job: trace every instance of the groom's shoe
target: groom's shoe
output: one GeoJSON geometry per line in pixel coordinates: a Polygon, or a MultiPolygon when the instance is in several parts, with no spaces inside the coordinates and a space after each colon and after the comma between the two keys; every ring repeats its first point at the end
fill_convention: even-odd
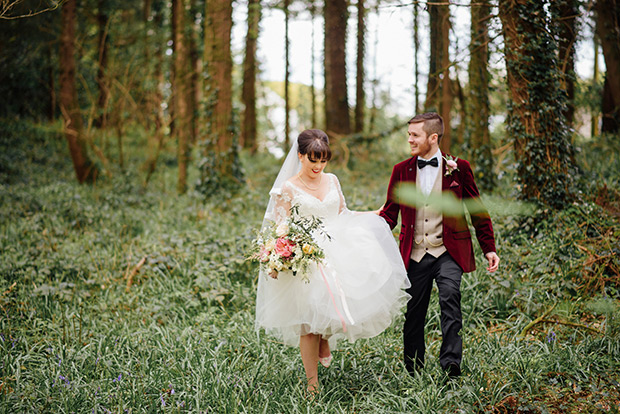
{"type": "Polygon", "coordinates": [[[457,378],[461,376],[461,370],[459,365],[455,363],[451,363],[446,367],[445,372],[449,380],[452,380],[457,378]]]}

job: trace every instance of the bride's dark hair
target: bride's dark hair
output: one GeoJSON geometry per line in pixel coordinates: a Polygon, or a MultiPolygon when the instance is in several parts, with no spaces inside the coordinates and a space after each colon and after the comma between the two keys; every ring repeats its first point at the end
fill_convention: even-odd
{"type": "Polygon", "coordinates": [[[314,162],[322,160],[329,161],[332,155],[329,145],[329,139],[326,133],[319,129],[308,129],[300,133],[298,137],[298,152],[303,155],[307,154],[310,161],[314,162]]]}

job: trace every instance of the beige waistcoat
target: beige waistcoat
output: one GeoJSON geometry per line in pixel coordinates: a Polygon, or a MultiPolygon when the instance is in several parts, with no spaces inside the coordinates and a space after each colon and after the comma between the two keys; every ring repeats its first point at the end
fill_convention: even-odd
{"type": "MultiPolygon", "coordinates": [[[[443,242],[443,217],[441,213],[434,209],[428,207],[428,203],[416,208],[416,218],[414,230],[414,243],[410,258],[419,263],[426,253],[428,253],[437,258],[446,251],[443,242]]],[[[441,163],[440,168],[436,168],[437,175],[431,192],[442,192],[441,163]]],[[[416,178],[416,184],[419,185],[419,179],[420,173],[416,178]]]]}

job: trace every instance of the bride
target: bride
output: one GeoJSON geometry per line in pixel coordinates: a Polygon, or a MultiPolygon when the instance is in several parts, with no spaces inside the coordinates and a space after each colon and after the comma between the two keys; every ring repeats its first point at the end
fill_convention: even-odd
{"type": "Polygon", "coordinates": [[[323,172],[331,156],[328,137],[322,130],[312,129],[301,132],[288,155],[270,193],[270,198],[262,228],[273,222],[278,223],[289,215],[291,206],[298,205],[300,216],[314,216],[322,219],[327,237],[316,236],[315,240],[324,251],[325,257],[322,265],[312,264],[304,276],[287,271],[268,273],[262,270],[259,276],[256,305],[256,325],[286,344],[293,346],[299,345],[302,360],[308,382],[308,392],[318,392],[318,362],[328,368],[332,359],[331,350],[339,339],[345,338],[352,342],[360,338],[368,338],[378,335],[387,328],[409,298],[404,289],[411,287],[394,238],[385,220],[370,212],[363,213],[348,211],[338,178],[333,174],[323,172]]]}

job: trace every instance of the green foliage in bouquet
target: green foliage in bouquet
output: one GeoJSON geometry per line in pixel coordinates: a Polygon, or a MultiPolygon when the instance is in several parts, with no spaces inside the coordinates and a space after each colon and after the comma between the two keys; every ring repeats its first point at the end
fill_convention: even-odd
{"type": "Polygon", "coordinates": [[[290,209],[290,215],[284,220],[279,223],[273,222],[258,233],[257,237],[253,242],[253,248],[249,259],[259,262],[261,270],[276,279],[279,271],[290,271],[295,275],[300,272],[307,282],[307,270],[312,262],[319,264],[325,257],[323,249],[316,243],[315,236],[331,238],[324,230],[322,220],[314,216],[300,216],[299,211],[299,205],[293,205],[290,209]]]}

